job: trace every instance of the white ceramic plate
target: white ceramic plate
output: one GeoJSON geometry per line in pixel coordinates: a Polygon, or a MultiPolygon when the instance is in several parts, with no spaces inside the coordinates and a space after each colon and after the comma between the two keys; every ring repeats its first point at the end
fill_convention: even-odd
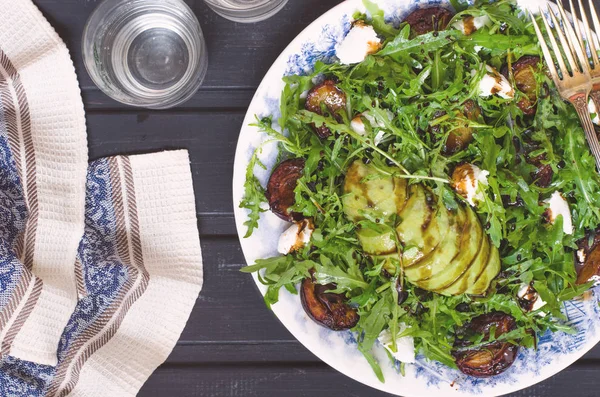
{"type": "MultiPolygon", "coordinates": [[[[561,333],[547,334],[539,339],[539,350],[521,349],[515,364],[504,374],[488,379],[472,378],[438,363],[428,361],[423,357],[418,357],[416,364],[407,365],[405,377],[399,374],[397,366],[391,365],[382,347],[376,345],[375,354],[381,363],[386,382],[380,383],[357,348],[354,336],[350,331],[342,332],[329,331],[308,318],[301,306],[299,297],[281,289],[279,302],[272,309],[279,319],[296,338],[313,353],[329,365],[348,376],[371,387],[406,397],[428,396],[496,396],[516,391],[533,385],[557,373],[578,359],[600,340],[599,324],[598,291],[593,291],[592,299],[565,303],[564,310],[571,323],[579,332],[573,336],[561,333]]],[[[256,259],[277,256],[277,242],[280,234],[288,225],[268,211],[262,216],[259,229],[249,238],[245,239],[247,212],[239,208],[243,195],[246,168],[253,151],[267,138],[255,128],[249,126],[257,117],[272,116],[275,121],[279,116],[279,98],[284,85],[282,81],[284,75],[309,73],[317,60],[335,62],[335,45],[348,33],[354,12],[365,10],[361,0],[347,0],[323,15],[302,32],[284,51],[271,68],[262,82],[250,106],[240,134],[234,166],[233,195],[237,227],[246,262],[252,265],[256,259]]],[[[444,0],[379,0],[378,4],[384,10],[389,21],[399,23],[405,16],[416,8],[442,4],[452,8],[444,0]]],[[[278,154],[273,145],[264,148],[261,158],[269,170],[255,169],[259,178],[265,186],[278,154]]],[[[520,6],[536,10],[546,4],[546,0],[519,0],[520,6]]],[[[267,289],[254,278],[263,295],[267,289]]]]}

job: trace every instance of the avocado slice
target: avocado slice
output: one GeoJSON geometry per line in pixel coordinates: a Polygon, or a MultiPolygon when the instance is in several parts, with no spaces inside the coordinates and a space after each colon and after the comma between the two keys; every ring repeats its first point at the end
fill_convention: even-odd
{"type": "Polygon", "coordinates": [[[415,185],[414,187],[418,205],[407,205],[400,215],[403,220],[397,228],[399,239],[402,243],[405,250],[403,260],[403,264],[404,268],[412,267],[425,257],[431,254],[446,237],[449,231],[450,219],[451,216],[445,206],[432,204],[431,192],[419,185],[415,185]]]}
{"type": "Polygon", "coordinates": [[[501,269],[501,264],[499,250],[494,246],[490,243],[490,255],[489,260],[486,267],[484,271],[474,284],[466,291],[467,294],[474,295],[484,295],[487,291],[492,281],[499,273],[501,269]]]}
{"type": "Polygon", "coordinates": [[[420,288],[431,291],[442,289],[451,285],[470,269],[483,244],[483,230],[480,222],[474,211],[470,208],[465,208],[466,216],[466,220],[462,229],[461,234],[459,252],[457,256],[451,260],[451,264],[442,271],[425,280],[419,281],[415,283],[420,288]]]}
{"type": "Polygon", "coordinates": [[[432,193],[420,185],[413,185],[409,188],[410,196],[403,210],[398,214],[401,221],[397,228],[398,237],[404,247],[408,249],[415,248],[411,251],[413,255],[409,258],[405,258],[404,266],[407,267],[413,266],[414,262],[431,252],[439,242],[428,239],[428,245],[425,240],[425,234],[432,222],[436,221],[436,210],[433,205],[432,193]],[[430,245],[435,244],[435,246],[430,245]]]}
{"type": "Polygon", "coordinates": [[[357,231],[357,236],[364,252],[371,255],[382,255],[395,253],[397,250],[394,233],[390,228],[382,228],[382,230],[377,230],[369,228],[364,228],[357,231]]]}
{"type": "Polygon", "coordinates": [[[407,183],[405,179],[393,177],[381,174],[378,170],[371,166],[363,164],[362,161],[355,161],[350,167],[347,172],[344,185],[344,195],[342,199],[345,214],[352,221],[356,222],[364,219],[363,212],[367,212],[374,217],[387,221],[390,217],[403,209],[406,204],[407,198],[407,183]]]}
{"type": "Polygon", "coordinates": [[[414,266],[405,268],[405,275],[409,281],[415,284],[419,281],[422,281],[431,278],[432,276],[440,273],[450,266],[454,258],[459,254],[461,243],[461,233],[465,225],[467,216],[464,209],[460,208],[456,211],[456,215],[450,214],[449,229],[445,239],[428,255],[419,260],[414,266]]]}
{"type": "Polygon", "coordinates": [[[491,243],[489,237],[484,233],[482,240],[482,245],[477,256],[475,258],[469,268],[468,271],[461,275],[460,278],[451,285],[445,288],[433,291],[443,295],[452,296],[463,294],[467,291],[467,289],[474,285],[486,268],[488,263],[490,252],[491,243]]]}
{"type": "MultiPolygon", "coordinates": [[[[404,245],[408,244],[412,246],[422,239],[423,229],[422,225],[428,226],[433,216],[433,209],[430,204],[431,200],[426,195],[426,191],[420,186],[414,185],[409,188],[410,194],[403,209],[400,213],[401,217],[403,213],[407,217],[397,229],[400,239],[404,245]]],[[[394,239],[393,231],[384,229],[380,231],[372,229],[362,229],[357,232],[358,238],[364,251],[369,254],[375,255],[390,254],[396,252],[397,248],[394,239]]]]}

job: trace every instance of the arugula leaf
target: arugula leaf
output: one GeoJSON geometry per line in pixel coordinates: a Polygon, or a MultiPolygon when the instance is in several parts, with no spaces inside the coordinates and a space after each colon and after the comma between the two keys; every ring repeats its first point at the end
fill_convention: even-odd
{"type": "Polygon", "coordinates": [[[322,254],[320,258],[320,263],[316,264],[313,276],[319,284],[328,284],[333,283],[337,285],[338,291],[353,290],[360,288],[365,289],[369,287],[369,284],[364,281],[362,274],[359,269],[358,265],[354,265],[345,270],[344,270],[338,266],[335,266],[331,260],[322,254]]]}
{"type": "Polygon", "coordinates": [[[400,33],[394,40],[388,43],[382,50],[377,53],[378,56],[406,56],[414,54],[424,54],[438,49],[450,45],[459,34],[455,31],[444,31],[440,32],[433,32],[422,35],[410,40],[400,33]]]}
{"type": "Polygon", "coordinates": [[[518,48],[520,52],[524,54],[537,55],[539,51],[537,47],[537,41],[532,35],[510,35],[506,36],[502,35],[490,35],[486,29],[480,29],[468,36],[457,36],[459,44],[463,46],[469,46],[469,48],[474,48],[475,46],[479,46],[489,50],[491,55],[494,56],[505,55],[507,51],[518,48]]]}
{"type": "Polygon", "coordinates": [[[366,349],[359,344],[358,349],[363,355],[371,367],[380,382],[385,383],[385,379],[383,373],[379,364],[374,357],[371,351],[366,349]]]}
{"type": "Polygon", "coordinates": [[[254,173],[255,168],[259,166],[264,169],[266,168],[259,159],[258,155],[261,151],[257,150],[252,156],[246,170],[246,178],[244,186],[245,192],[243,199],[240,204],[240,208],[244,208],[249,210],[248,219],[243,224],[248,228],[244,238],[250,237],[255,229],[258,228],[258,223],[260,218],[260,214],[267,210],[263,208],[263,204],[267,202],[264,189],[254,173]]]}
{"type": "Polygon", "coordinates": [[[447,69],[447,65],[442,61],[441,56],[441,51],[439,50],[435,52],[435,53],[432,65],[432,83],[431,88],[435,91],[439,90],[445,80],[445,73],[447,69]]]}
{"type": "Polygon", "coordinates": [[[361,318],[360,327],[363,332],[362,338],[359,344],[365,349],[370,349],[373,345],[387,324],[386,318],[390,316],[391,312],[390,308],[392,301],[391,296],[391,292],[389,289],[381,294],[381,298],[375,303],[369,311],[361,314],[361,318]]]}

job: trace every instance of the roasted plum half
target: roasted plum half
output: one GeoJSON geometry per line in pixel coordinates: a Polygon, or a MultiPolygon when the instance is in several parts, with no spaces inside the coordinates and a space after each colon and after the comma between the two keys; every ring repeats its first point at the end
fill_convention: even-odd
{"type": "MultiPolygon", "coordinates": [[[[449,154],[453,154],[466,148],[473,140],[473,136],[474,130],[466,124],[455,129],[450,133],[446,142],[445,149],[444,151],[449,154]]],[[[463,105],[463,114],[468,120],[475,121],[481,116],[481,110],[474,101],[468,100],[463,105]]]]}
{"type": "Polygon", "coordinates": [[[517,106],[522,110],[525,115],[530,116],[535,115],[537,108],[537,82],[535,73],[541,60],[538,56],[524,56],[512,65],[513,74],[517,88],[525,95],[518,103],[517,106]]]}
{"type": "Polygon", "coordinates": [[[418,9],[407,16],[404,21],[410,25],[413,33],[417,35],[425,34],[434,31],[444,30],[454,15],[452,11],[442,7],[430,7],[428,8],[418,9]]]}
{"type": "Polygon", "coordinates": [[[304,159],[298,158],[283,161],[274,170],[268,182],[266,193],[266,197],[269,203],[270,208],[272,212],[282,219],[290,222],[294,221],[298,221],[303,218],[302,214],[289,211],[295,205],[295,195],[294,191],[297,185],[298,179],[302,176],[305,164],[304,159]]]}
{"type": "Polygon", "coordinates": [[[495,338],[516,329],[517,325],[515,319],[510,315],[500,312],[495,312],[478,316],[460,330],[457,338],[454,344],[454,349],[452,353],[458,367],[462,372],[470,376],[481,378],[485,378],[501,374],[509,368],[514,362],[518,354],[519,346],[508,342],[496,341],[477,348],[469,349],[472,344],[471,340],[479,336],[483,335],[483,341],[488,341],[490,338],[490,332],[495,329],[495,338]]]}
{"type": "MultiPolygon", "coordinates": [[[[465,149],[473,140],[474,129],[465,124],[460,124],[461,122],[457,120],[457,126],[455,126],[449,134],[444,147],[444,153],[450,155],[465,149]]],[[[472,121],[476,121],[481,115],[481,110],[475,102],[470,99],[463,104],[463,109],[462,111],[465,118],[472,121]]],[[[439,125],[431,128],[431,132],[435,135],[439,135],[443,132],[439,125]]],[[[434,118],[438,118],[443,116],[447,113],[441,111],[434,114],[434,118]]]]}
{"type": "Polygon", "coordinates": [[[600,277],[600,228],[587,234],[585,238],[578,243],[578,250],[576,254],[576,265],[578,273],[577,284],[581,285],[600,277]]]}
{"type": "Polygon", "coordinates": [[[326,291],[337,289],[334,284],[321,285],[314,282],[311,276],[302,282],[300,294],[302,305],[305,311],[313,320],[319,324],[335,331],[350,329],[354,327],[359,321],[359,316],[356,310],[348,305],[344,296],[340,294],[328,293],[326,291]]]}
{"type": "MultiPolygon", "coordinates": [[[[342,122],[342,118],[338,115],[340,111],[345,111],[347,101],[346,94],[336,86],[335,82],[331,80],[325,80],[324,82],[312,88],[307,95],[305,105],[305,109],[309,111],[326,117],[332,115],[338,122],[342,122]]],[[[323,125],[319,127],[312,125],[320,139],[325,139],[332,135],[330,129],[323,125]]]]}

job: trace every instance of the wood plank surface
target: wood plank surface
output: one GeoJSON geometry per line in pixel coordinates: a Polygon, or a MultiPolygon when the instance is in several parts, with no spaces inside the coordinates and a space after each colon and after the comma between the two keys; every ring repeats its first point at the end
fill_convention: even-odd
{"type": "Polygon", "coordinates": [[[90,111],[87,116],[89,146],[92,159],[114,154],[151,152],[161,150],[187,148],[190,153],[198,211],[202,213],[232,213],[232,181],[234,155],[238,136],[244,115],[244,111],[217,111],[205,109],[196,109],[190,112],[181,110],[166,112],[136,111],[125,110],[104,112],[90,111]]]}
{"type": "MultiPolygon", "coordinates": [[[[350,379],[323,364],[282,362],[265,364],[256,363],[251,366],[244,364],[224,364],[219,366],[212,364],[206,366],[174,365],[165,365],[151,377],[144,387],[141,396],[186,396],[243,397],[288,396],[317,397],[376,397],[391,396],[386,393],[379,392],[350,379]]],[[[596,365],[575,365],[535,387],[511,394],[510,397],[542,397],[555,396],[568,397],[597,397],[597,377],[598,369],[596,365]]],[[[430,397],[444,397],[441,392],[430,397]]]]}
{"type": "MultiPolygon", "coordinates": [[[[353,381],[324,364],[298,342],[265,306],[251,277],[238,272],[245,263],[234,225],[231,181],[236,143],[245,112],[257,86],[272,63],[289,42],[312,21],[340,0],[291,0],[282,12],[269,20],[255,24],[241,24],[228,21],[215,14],[200,0],[186,0],[198,17],[207,41],[209,53],[209,70],[203,86],[190,101],[173,110],[153,111],[128,107],[110,99],[94,86],[84,68],[81,55],[81,35],[87,18],[100,0],[34,0],[68,45],[78,73],[87,114],[90,159],[117,154],[150,152],[159,150],[185,148],[190,151],[197,204],[197,211],[205,268],[205,283],[189,321],[173,353],[148,381],[139,394],[143,397],[179,397],[192,396],[225,397],[322,397],[374,397],[387,395],[353,381]]],[[[581,360],[563,372],[535,386],[511,395],[515,397],[599,397],[600,347],[596,347],[581,360]]]]}

